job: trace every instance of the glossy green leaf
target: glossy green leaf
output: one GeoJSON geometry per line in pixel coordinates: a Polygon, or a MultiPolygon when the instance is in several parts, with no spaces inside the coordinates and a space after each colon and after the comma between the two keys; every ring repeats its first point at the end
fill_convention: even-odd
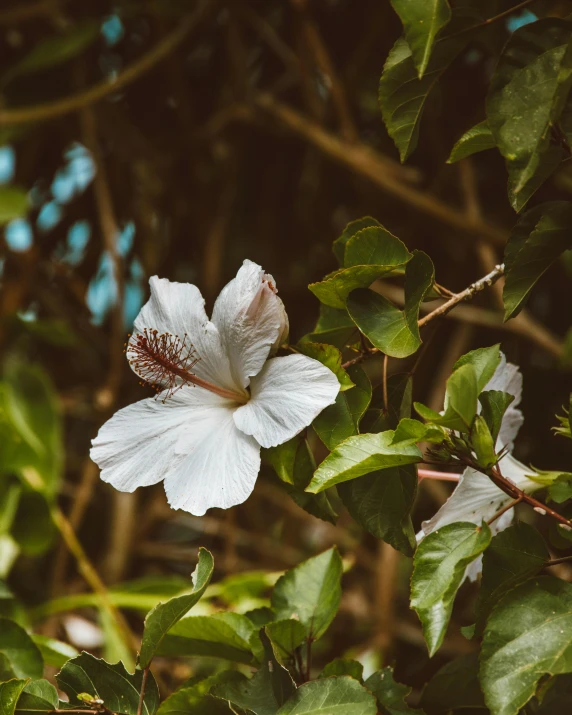
{"type": "Polygon", "coordinates": [[[422,715],[420,710],[411,708],[406,704],[405,700],[410,694],[411,688],[402,684],[398,683],[394,680],[392,668],[386,667],[381,670],[374,673],[365,681],[365,686],[376,696],[380,709],[381,715],[422,715]]]}
{"type": "Polygon", "coordinates": [[[16,711],[16,715],[32,715],[39,712],[50,713],[59,707],[59,697],[56,689],[51,683],[46,680],[36,680],[27,683],[17,703],[16,711]]]}
{"type": "Polygon", "coordinates": [[[485,709],[484,697],[478,679],[478,653],[470,653],[445,664],[432,678],[426,686],[421,697],[420,705],[429,715],[438,714],[469,708],[485,709]]]}
{"type": "Polygon", "coordinates": [[[505,249],[505,263],[506,279],[503,291],[503,298],[505,309],[505,321],[518,314],[536,282],[563,252],[572,247],[572,203],[556,201],[539,205],[523,214],[514,228],[505,249]]]}
{"type": "Polygon", "coordinates": [[[372,391],[371,384],[366,374],[358,364],[348,369],[348,373],[355,385],[352,389],[339,393],[334,404],[326,407],[314,421],[313,426],[317,434],[329,450],[333,450],[339,443],[351,436],[358,434],[360,422],[370,403],[372,391]]]}
{"type": "Polygon", "coordinates": [[[290,570],[278,580],[273,591],[271,600],[272,606],[279,619],[297,618],[306,629],[310,639],[318,640],[328,628],[336,614],[341,598],[341,587],[342,565],[340,555],[335,547],[307,560],[290,570]]]}
{"type": "Polygon", "coordinates": [[[336,658],[325,666],[318,677],[321,678],[326,678],[334,676],[341,676],[346,675],[351,677],[358,681],[362,682],[363,670],[363,666],[359,661],[343,658],[336,658]]]}
{"type": "Polygon", "coordinates": [[[308,492],[316,493],[335,485],[381,469],[415,463],[421,461],[421,453],[415,445],[392,445],[394,433],[392,429],[378,434],[366,434],[350,437],[340,444],[324,460],[316,470],[308,488],[308,492]]]}
{"type": "Polygon", "coordinates": [[[292,618],[287,619],[277,620],[266,625],[266,632],[282,657],[291,659],[294,657],[295,651],[304,641],[308,634],[304,625],[299,620],[292,618]]]}
{"type": "Polygon", "coordinates": [[[513,33],[504,49],[492,78],[487,99],[487,120],[497,146],[506,160],[509,173],[509,192],[514,207],[520,209],[536,188],[559,163],[560,148],[556,147],[557,158],[553,160],[554,149],[551,145],[551,128],[561,114],[572,80],[572,24],[552,17],[520,27],[513,33]],[[521,193],[526,194],[524,199],[518,198],[521,193]]]}
{"type": "Polygon", "coordinates": [[[309,289],[323,303],[336,309],[344,309],[348,295],[355,289],[368,287],[378,278],[397,272],[402,272],[411,255],[403,243],[380,225],[362,229],[348,240],[345,247],[344,267],[328,275],[322,281],[308,285],[309,289]]]}
{"type": "Polygon", "coordinates": [[[6,682],[0,682],[0,715],[13,715],[15,714],[17,702],[26,684],[26,680],[21,680],[13,679],[6,682]]]}
{"type": "Polygon", "coordinates": [[[307,341],[332,344],[341,349],[343,347],[350,344],[356,340],[358,336],[358,331],[355,325],[349,316],[346,309],[339,309],[320,303],[319,313],[319,317],[313,332],[303,337],[299,342],[302,343],[307,341]]]}
{"type": "Polygon", "coordinates": [[[406,442],[413,444],[421,442],[439,443],[443,441],[445,434],[443,429],[437,426],[429,424],[425,424],[415,419],[407,418],[402,418],[396,428],[392,444],[396,444],[406,442]]]}
{"type": "Polygon", "coordinates": [[[231,715],[232,711],[227,703],[209,695],[214,687],[225,683],[242,681],[245,676],[237,671],[225,670],[197,682],[196,678],[184,684],[164,700],[159,707],[156,715],[231,715]]]}
{"type": "Polygon", "coordinates": [[[447,382],[446,402],[445,413],[441,415],[418,403],[415,403],[415,409],[424,419],[447,428],[464,432],[469,431],[477,410],[478,388],[477,377],[474,367],[466,363],[456,370],[449,378],[447,382]]]}
{"type": "Polygon", "coordinates": [[[415,547],[415,533],[411,519],[411,512],[417,491],[417,472],[414,464],[384,469],[338,485],[338,493],[353,519],[372,535],[392,545],[396,549],[411,556],[415,547]]]}
{"type": "Polygon", "coordinates": [[[494,607],[506,593],[540,571],[551,556],[540,533],[532,526],[523,522],[519,522],[512,525],[495,536],[483,556],[483,564],[482,579],[476,609],[477,617],[476,632],[480,634],[490,613],[494,607]]]}
{"type": "MultiPolygon", "coordinates": [[[[68,662],[56,676],[59,688],[68,695],[70,704],[85,707],[85,701],[77,697],[83,693],[102,700],[106,708],[119,715],[138,715],[138,707],[143,675],[143,670],[137,670],[133,675],[127,671],[122,663],[110,664],[85,652],[68,662]]],[[[159,693],[153,674],[149,673],[146,685],[142,711],[142,715],[154,715],[159,705],[159,693]]]]}
{"type": "Polygon", "coordinates": [[[434,281],[434,267],[429,257],[421,251],[414,251],[412,258],[407,264],[405,270],[405,306],[403,311],[397,308],[384,297],[370,290],[360,289],[354,291],[348,296],[347,307],[349,314],[364,335],[380,350],[391,357],[402,358],[409,356],[419,348],[421,341],[418,325],[419,310],[421,303],[433,285],[434,281]]]}
{"type": "Polygon", "coordinates": [[[411,50],[414,63],[418,71],[419,77],[422,77],[427,67],[436,37],[440,31],[451,20],[451,10],[447,0],[391,0],[394,9],[399,16],[404,28],[405,38],[411,50]]]}
{"type": "Polygon", "coordinates": [[[296,692],[278,711],[275,715],[376,715],[377,710],[375,697],[357,681],[347,676],[341,676],[315,680],[301,685],[296,692]]]}
{"type": "Polygon", "coordinates": [[[422,624],[424,636],[431,656],[438,650],[443,641],[450,618],[456,593],[464,578],[466,567],[486,549],[491,539],[491,531],[485,523],[480,526],[470,523],[459,522],[445,526],[431,533],[422,540],[414,555],[414,568],[411,583],[411,607],[417,612],[422,624]]]}
{"type": "Polygon", "coordinates": [[[495,141],[486,119],[473,127],[463,134],[453,147],[447,163],[453,163],[479,152],[497,147],[495,141]]]}
{"type": "Polygon", "coordinates": [[[309,492],[316,493],[342,482],[347,481],[378,470],[419,462],[422,457],[421,453],[415,445],[393,445],[394,432],[389,430],[378,434],[365,434],[348,438],[332,451],[318,467],[308,488],[309,492]]]}
{"type": "Polygon", "coordinates": [[[15,219],[20,218],[26,215],[30,207],[28,193],[24,190],[15,186],[0,186],[0,226],[5,224],[15,219]]]}
{"type": "Polygon", "coordinates": [[[41,679],[43,672],[43,660],[40,651],[26,631],[16,623],[7,619],[0,618],[0,655],[5,657],[15,677],[23,679],[28,678],[41,679]]]}
{"type": "Polygon", "coordinates": [[[168,656],[204,656],[215,657],[247,664],[252,663],[253,655],[250,640],[256,631],[255,625],[246,617],[240,614],[229,612],[221,612],[206,616],[192,616],[184,618],[177,623],[164,638],[158,650],[158,654],[168,656]]]}
{"type": "Polygon", "coordinates": [[[342,367],[342,356],[340,350],[333,345],[311,342],[305,342],[297,345],[297,351],[320,362],[330,369],[336,376],[340,384],[340,393],[352,388],[354,384],[346,371],[342,367]]]}
{"type": "Polygon", "coordinates": [[[479,400],[482,408],[481,413],[489,428],[494,443],[496,443],[502,423],[503,416],[508,408],[515,398],[513,394],[495,390],[489,390],[482,392],[479,396],[479,400]]]}
{"type": "Polygon", "coordinates": [[[381,224],[375,219],[369,216],[367,216],[348,223],[341,235],[333,242],[333,251],[341,267],[344,266],[345,251],[346,245],[350,238],[363,229],[374,226],[381,226],[381,224]]]}
{"type": "Polygon", "coordinates": [[[535,693],[538,684],[545,674],[555,675],[572,672],[572,643],[570,637],[572,629],[572,586],[566,582],[547,576],[530,580],[507,593],[490,615],[485,629],[480,660],[480,680],[487,706],[496,715],[516,715],[535,693]]]}
{"type": "Polygon", "coordinates": [[[87,47],[95,41],[99,34],[99,24],[95,21],[89,21],[77,25],[64,34],[51,36],[37,44],[28,54],[1,77],[4,84],[19,76],[27,75],[54,67],[67,61],[79,55],[87,47]]]}
{"type": "Polygon", "coordinates": [[[79,653],[74,647],[69,644],[47,636],[39,634],[32,634],[31,638],[38,648],[46,665],[57,668],[61,668],[68,660],[79,655],[79,653]]]}
{"type": "Polygon", "coordinates": [[[480,393],[493,376],[501,361],[500,344],[496,344],[489,347],[478,348],[462,355],[456,362],[453,367],[453,372],[463,366],[469,364],[475,369],[477,391],[480,393]]]}
{"type": "Polygon", "coordinates": [[[174,598],[167,602],[158,604],[146,617],[139,658],[139,662],[142,668],[147,667],[160,646],[163,639],[172,627],[199,601],[211,579],[214,568],[214,562],[211,552],[201,547],[196,568],[193,574],[193,589],[191,593],[174,598]]]}

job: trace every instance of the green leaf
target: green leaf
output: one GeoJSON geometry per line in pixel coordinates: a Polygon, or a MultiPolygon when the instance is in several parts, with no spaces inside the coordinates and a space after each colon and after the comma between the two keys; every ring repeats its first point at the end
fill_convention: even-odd
{"type": "Polygon", "coordinates": [[[413,383],[412,376],[408,373],[389,375],[387,382],[388,402],[388,411],[385,407],[382,393],[378,390],[374,393],[372,403],[362,421],[362,432],[377,433],[391,429],[396,429],[400,420],[410,417],[412,404],[412,387],[413,383]]]}
{"type": "Polygon", "coordinates": [[[341,267],[344,266],[345,250],[347,242],[357,233],[363,229],[375,226],[381,226],[381,224],[375,219],[369,216],[349,222],[341,235],[333,242],[333,251],[341,267]]]}
{"type": "Polygon", "coordinates": [[[508,408],[515,398],[512,394],[496,390],[488,390],[483,392],[479,396],[479,401],[482,407],[481,413],[487,424],[491,434],[494,444],[496,444],[502,423],[503,416],[508,408]]]}
{"type": "Polygon", "coordinates": [[[36,680],[27,683],[17,703],[16,711],[16,715],[33,715],[33,713],[42,712],[50,713],[59,707],[59,697],[56,689],[51,683],[46,680],[36,680]]]}
{"type": "Polygon", "coordinates": [[[43,660],[40,651],[31,638],[23,628],[14,622],[4,618],[0,618],[0,654],[6,658],[15,677],[23,679],[28,678],[38,679],[42,677],[43,671],[43,660]]]}
{"type": "Polygon", "coordinates": [[[365,685],[377,698],[380,708],[381,715],[422,715],[421,710],[410,708],[405,702],[405,698],[411,693],[411,688],[402,684],[398,683],[394,680],[392,668],[386,667],[381,670],[374,673],[366,680],[365,685]]]}
{"type": "Polygon", "coordinates": [[[361,331],[375,346],[391,357],[402,358],[409,356],[419,348],[421,341],[418,325],[419,310],[421,303],[434,284],[434,267],[429,257],[421,251],[414,251],[411,259],[407,264],[405,270],[405,306],[402,312],[384,297],[370,290],[364,289],[355,290],[348,296],[347,307],[349,314],[361,331]]]}
{"type": "Polygon", "coordinates": [[[184,618],[177,623],[164,638],[158,650],[158,654],[166,656],[206,656],[220,658],[246,664],[252,663],[253,657],[250,640],[257,630],[251,621],[245,616],[230,612],[221,612],[206,616],[192,616],[184,618]]]}
{"type": "Polygon", "coordinates": [[[358,334],[358,330],[345,309],[339,309],[320,303],[319,313],[319,317],[313,332],[302,338],[299,342],[301,343],[306,341],[332,344],[341,349],[344,346],[350,344],[357,339],[358,334]]]}
{"type": "Polygon", "coordinates": [[[446,402],[445,413],[441,415],[418,403],[415,403],[415,409],[425,419],[443,427],[468,433],[477,410],[478,386],[475,368],[470,364],[465,364],[456,370],[449,378],[447,382],[446,402]]]}
{"type": "Polygon", "coordinates": [[[316,493],[339,483],[355,479],[369,473],[414,463],[421,461],[421,453],[415,445],[407,444],[393,444],[394,433],[391,429],[381,433],[361,435],[349,438],[339,445],[318,467],[307,490],[316,493]]]}
{"type": "Polygon", "coordinates": [[[470,523],[459,522],[445,526],[431,533],[422,540],[414,555],[414,568],[411,583],[411,606],[417,613],[422,623],[423,631],[430,655],[434,655],[442,644],[450,618],[456,593],[464,578],[466,567],[487,548],[491,539],[491,531],[484,522],[480,527],[470,523]]]}
{"type": "Polygon", "coordinates": [[[402,418],[396,428],[392,444],[395,444],[407,442],[413,444],[420,442],[425,442],[438,443],[442,442],[445,436],[443,429],[434,425],[422,423],[416,419],[406,418],[402,418]]]}
{"type": "Polygon", "coordinates": [[[288,670],[279,661],[275,648],[268,635],[264,627],[259,631],[259,636],[263,646],[264,654],[264,664],[261,670],[266,670],[270,681],[271,689],[273,693],[275,701],[279,706],[283,705],[296,691],[296,686],[288,670]]]}
{"type": "Polygon", "coordinates": [[[301,685],[296,692],[278,711],[275,715],[376,715],[377,711],[375,697],[358,682],[349,676],[342,676],[315,680],[301,685]]]}
{"type": "Polygon", "coordinates": [[[20,497],[16,514],[10,533],[18,544],[23,553],[33,556],[40,555],[49,549],[52,545],[57,532],[51,516],[51,509],[44,495],[38,492],[24,491],[20,497]]]}
{"type": "Polygon", "coordinates": [[[321,281],[309,285],[309,289],[323,303],[336,309],[345,309],[346,298],[354,289],[368,287],[378,278],[394,273],[402,272],[411,255],[402,241],[380,226],[373,226],[361,230],[349,239],[345,248],[345,267],[330,274],[321,281]]]}
{"type": "Polygon", "coordinates": [[[418,480],[415,466],[409,465],[376,471],[338,486],[339,495],[354,520],[375,537],[389,543],[396,549],[410,556],[415,548],[415,533],[411,519],[411,511],[416,497],[418,480]]]}
{"type": "Polygon", "coordinates": [[[495,536],[483,556],[483,566],[481,586],[476,608],[477,615],[476,632],[480,634],[491,611],[506,593],[540,571],[551,556],[540,533],[531,525],[521,522],[512,525],[495,536]]]}
{"type": "Polygon", "coordinates": [[[495,141],[486,119],[470,129],[462,135],[453,147],[447,163],[453,163],[479,152],[497,147],[495,141]]]}
{"type": "Polygon", "coordinates": [[[325,666],[319,675],[319,679],[335,676],[341,676],[346,675],[351,677],[358,681],[362,682],[363,672],[363,666],[359,661],[342,658],[336,658],[325,666]]]}
{"type": "Polygon", "coordinates": [[[500,344],[496,344],[492,346],[476,349],[465,354],[459,358],[453,367],[453,372],[465,365],[470,364],[475,370],[477,390],[480,393],[493,376],[501,361],[500,344]]]}
{"type": "Polygon", "coordinates": [[[215,686],[225,683],[242,681],[245,676],[236,671],[226,670],[199,681],[195,679],[185,684],[165,699],[158,708],[157,715],[233,715],[227,703],[208,695],[215,686]]]}
{"type": "Polygon", "coordinates": [[[435,39],[439,32],[451,20],[451,10],[447,0],[392,0],[393,8],[399,16],[404,27],[405,38],[411,50],[414,64],[418,70],[419,78],[423,76],[428,64],[435,39]]]}
{"type": "Polygon", "coordinates": [[[372,392],[371,384],[366,374],[359,365],[355,365],[348,370],[349,375],[355,384],[353,388],[344,392],[339,392],[334,404],[326,407],[314,421],[313,426],[317,434],[329,450],[333,450],[339,443],[351,436],[358,434],[360,422],[370,403],[372,392]]]}
{"type": "Polygon", "coordinates": [[[297,351],[320,362],[330,369],[336,376],[340,384],[340,392],[351,389],[354,385],[349,375],[342,367],[342,356],[339,349],[331,345],[312,342],[306,342],[297,345],[297,351]]]}
{"type": "Polygon", "coordinates": [[[478,653],[471,653],[460,657],[444,665],[432,678],[426,686],[423,692],[420,704],[429,714],[436,713],[442,713],[465,708],[485,709],[484,697],[481,690],[478,678],[478,653]]]}
{"type": "Polygon", "coordinates": [[[552,577],[540,577],[529,581],[510,591],[494,609],[489,618],[484,634],[480,662],[480,680],[487,705],[495,715],[516,715],[535,693],[538,683],[545,674],[554,675],[572,672],[572,650],[570,638],[572,627],[572,585],[552,577]]]}
{"type": "Polygon", "coordinates": [[[549,202],[535,207],[522,215],[513,230],[505,249],[505,263],[506,279],[503,291],[503,298],[505,309],[505,321],[519,313],[528,295],[538,280],[559,256],[564,251],[572,247],[572,204],[565,202],[549,202]]]}
{"type": "Polygon", "coordinates": [[[99,23],[95,21],[89,21],[77,25],[70,31],[60,35],[52,35],[39,43],[20,61],[4,74],[2,81],[5,84],[17,77],[31,74],[57,66],[79,55],[84,49],[95,41],[99,34],[99,23]]]}
{"type": "Polygon", "coordinates": [[[305,626],[298,620],[290,617],[289,619],[277,620],[266,625],[266,632],[274,645],[277,647],[278,651],[282,658],[293,659],[295,654],[295,650],[302,644],[308,635],[305,626]]]}
{"type": "MultiPolygon", "coordinates": [[[[59,688],[69,696],[70,705],[85,706],[85,702],[78,697],[83,693],[102,700],[105,707],[118,715],[138,715],[138,707],[143,675],[143,670],[137,670],[133,675],[127,671],[122,663],[110,664],[85,652],[67,662],[56,677],[59,688]]],[[[159,694],[153,674],[148,674],[142,711],[142,715],[154,715],[159,705],[159,694]]]]}
{"type": "Polygon", "coordinates": [[[0,715],[14,715],[16,708],[17,702],[23,689],[26,684],[26,680],[18,680],[14,679],[9,681],[0,683],[0,715]]]}
{"type": "Polygon", "coordinates": [[[212,554],[207,550],[201,547],[199,551],[198,563],[193,574],[193,589],[191,593],[174,598],[167,602],[158,604],[146,617],[139,658],[139,662],[142,668],[147,668],[161,644],[162,640],[169,631],[200,599],[204,593],[213,573],[214,565],[212,554]]]}
{"type": "Polygon", "coordinates": [[[341,598],[341,586],[342,564],[340,556],[335,547],[307,560],[287,572],[277,581],[271,597],[272,608],[276,611],[278,619],[287,619],[294,618],[300,621],[306,629],[310,640],[318,640],[328,628],[336,614],[341,598]]]}
{"type": "Polygon", "coordinates": [[[506,160],[509,173],[509,192],[514,207],[520,209],[540,184],[559,162],[560,151],[556,146],[557,160],[552,155],[555,149],[551,145],[551,130],[561,114],[572,80],[572,70],[571,23],[553,18],[548,18],[521,27],[513,33],[504,49],[492,78],[487,99],[487,120],[497,146],[506,160]],[[524,200],[519,197],[520,193],[525,193],[524,200]]]}
{"type": "Polygon", "coordinates": [[[309,492],[316,493],[342,482],[347,481],[378,470],[419,462],[422,458],[421,451],[414,445],[392,445],[394,432],[389,430],[378,434],[365,434],[348,438],[334,449],[318,467],[308,488],[309,492]]]}
{"type": "Polygon", "coordinates": [[[41,634],[32,634],[31,638],[38,648],[46,665],[51,667],[60,668],[70,659],[79,655],[78,651],[72,646],[68,644],[41,634]]]}
{"type": "Polygon", "coordinates": [[[558,475],[549,486],[548,491],[551,500],[557,503],[562,503],[572,497],[572,473],[558,473],[558,475]]]}
{"type": "Polygon", "coordinates": [[[0,226],[5,224],[15,219],[23,217],[28,213],[29,205],[28,193],[24,190],[15,186],[0,186],[0,226]]]}

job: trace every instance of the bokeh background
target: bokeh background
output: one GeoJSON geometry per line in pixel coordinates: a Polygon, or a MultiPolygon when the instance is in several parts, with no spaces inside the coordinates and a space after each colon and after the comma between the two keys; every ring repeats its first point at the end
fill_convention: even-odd
{"type": "MultiPolygon", "coordinates": [[[[192,571],[199,544],[214,551],[217,579],[231,577],[226,603],[240,611],[258,603],[270,576],[337,542],[348,566],[341,614],[315,656],[317,663],[349,653],[370,662],[398,662],[397,677],[413,684],[426,680],[446,658],[472,650],[470,642],[453,633],[438,656],[429,663],[416,618],[407,608],[409,561],[363,532],[342,510],[337,527],[315,519],[290,501],[269,468],[263,471],[253,496],[242,506],[200,518],[168,509],[161,485],[126,496],[101,483],[87,452],[98,428],[116,409],[148,396],[124,361],[123,342],[147,294],[151,274],[198,284],[210,305],[246,257],[258,262],[273,276],[291,319],[291,343],[312,330],[320,306],[306,286],[337,267],[330,245],[350,220],[371,214],[411,248],[424,249],[435,262],[438,282],[456,292],[500,263],[504,244],[515,218],[506,198],[506,173],[501,158],[493,150],[452,165],[445,162],[456,139],[484,116],[484,96],[496,54],[513,28],[533,17],[526,10],[491,28],[486,44],[472,45],[445,74],[425,106],[419,149],[404,167],[383,126],[377,100],[377,84],[387,54],[401,31],[389,2],[373,0],[4,0],[0,7],[0,214],[1,223],[0,343],[4,361],[40,365],[53,381],[64,426],[65,456],[58,499],[108,586],[144,577],[165,584],[192,571]],[[253,569],[263,575],[240,577],[253,569]]],[[[543,468],[567,468],[570,450],[549,431],[571,388],[569,340],[572,260],[567,256],[540,281],[524,314],[504,325],[498,286],[456,310],[426,334],[426,347],[415,369],[415,398],[440,409],[445,381],[455,360],[469,349],[500,341],[510,360],[521,365],[525,381],[523,409],[527,418],[515,450],[518,458],[543,468]]],[[[85,591],[84,581],[49,527],[37,545],[0,555],[1,577],[21,600],[32,606],[85,591]]],[[[91,650],[122,654],[92,610],[73,608],[48,618],[46,609],[38,611],[38,628],[64,639],[93,638],[91,650]]],[[[444,484],[423,482],[416,511],[418,521],[431,515],[449,492],[444,484]]],[[[539,192],[534,201],[571,197],[572,169],[566,165],[539,192]]],[[[453,618],[456,626],[469,623],[474,592],[468,585],[453,618]]],[[[412,370],[414,360],[389,362],[390,373],[412,370]]],[[[39,526],[32,513],[21,513],[21,532],[39,526]]],[[[399,302],[399,286],[382,284],[379,288],[399,302]]],[[[374,383],[378,383],[380,366],[372,359],[367,368],[374,383]]],[[[565,12],[565,3],[551,3],[551,12],[565,12]]]]}

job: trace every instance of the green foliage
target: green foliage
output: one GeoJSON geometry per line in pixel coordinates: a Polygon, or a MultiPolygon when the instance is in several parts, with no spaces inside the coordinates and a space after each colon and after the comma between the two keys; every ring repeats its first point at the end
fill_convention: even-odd
{"type": "Polygon", "coordinates": [[[429,715],[468,708],[485,709],[484,697],[478,679],[478,655],[472,653],[457,658],[446,664],[438,671],[427,684],[423,692],[420,704],[429,715]]]}
{"type": "Polygon", "coordinates": [[[539,205],[523,214],[514,228],[505,249],[505,262],[506,280],[503,292],[503,298],[505,309],[505,320],[513,317],[519,313],[530,292],[538,280],[562,253],[572,246],[572,203],[558,201],[539,205]]]}
{"type": "Polygon", "coordinates": [[[318,678],[327,678],[333,676],[341,676],[346,675],[351,677],[358,681],[362,682],[363,670],[363,666],[360,662],[343,658],[336,658],[325,666],[318,678]]]}
{"type": "Polygon", "coordinates": [[[304,342],[298,345],[297,350],[301,353],[318,361],[327,366],[336,376],[340,383],[340,393],[352,388],[354,384],[348,374],[342,367],[342,356],[340,350],[333,345],[310,342],[304,342]]]}
{"type": "Polygon", "coordinates": [[[369,676],[364,685],[376,696],[381,715],[421,715],[421,711],[409,707],[404,701],[411,692],[411,688],[398,683],[394,679],[392,670],[389,666],[369,676]]]}
{"type": "Polygon", "coordinates": [[[340,676],[321,679],[306,683],[299,687],[295,693],[278,711],[275,715],[376,715],[376,702],[372,694],[358,682],[349,676],[340,676]]]}
{"type": "Polygon", "coordinates": [[[200,548],[198,562],[193,577],[193,590],[190,594],[181,596],[156,606],[148,615],[145,620],[145,624],[139,656],[139,663],[142,668],[148,667],[154,655],[160,646],[164,637],[171,629],[200,599],[204,593],[212,576],[214,565],[213,557],[208,550],[200,548]]]}
{"type": "Polygon", "coordinates": [[[375,346],[391,357],[404,358],[417,351],[421,343],[418,322],[420,305],[434,284],[434,268],[430,259],[424,252],[414,251],[411,259],[407,264],[405,270],[405,307],[402,312],[381,295],[365,289],[354,290],[348,297],[347,306],[349,314],[361,331],[375,346]]]}
{"type": "Polygon", "coordinates": [[[487,425],[495,445],[501,428],[503,417],[506,411],[515,398],[511,394],[495,390],[482,391],[479,396],[479,400],[482,410],[482,415],[487,425]]]}
{"type": "Polygon", "coordinates": [[[558,121],[572,82],[572,26],[569,22],[550,18],[520,28],[513,34],[504,49],[492,78],[487,100],[487,120],[496,144],[506,160],[509,174],[509,197],[514,209],[520,211],[534,192],[554,170],[562,158],[562,148],[552,143],[551,128],[558,121]]]}
{"type": "Polygon", "coordinates": [[[414,64],[418,70],[421,79],[428,65],[433,45],[436,37],[442,28],[446,26],[451,18],[451,10],[447,0],[419,0],[412,2],[408,0],[392,0],[392,4],[404,27],[405,38],[411,50],[414,64]]]}
{"type": "Polygon", "coordinates": [[[16,711],[16,705],[26,683],[26,680],[14,680],[16,679],[5,682],[0,682],[0,715],[14,715],[16,711]]]}
{"type": "Polygon", "coordinates": [[[315,640],[320,638],[330,625],[337,612],[341,597],[341,586],[342,564],[340,556],[335,547],[315,557],[310,558],[286,573],[278,580],[272,594],[272,606],[279,619],[296,618],[306,629],[308,639],[315,640]]]}
{"type": "Polygon", "coordinates": [[[541,678],[546,674],[553,675],[572,672],[572,656],[569,636],[572,625],[572,585],[552,577],[547,576],[531,580],[510,591],[494,609],[488,620],[484,635],[480,661],[480,680],[487,705],[495,715],[516,715],[534,694],[541,678]]]}
{"type": "Polygon", "coordinates": [[[366,434],[348,438],[334,449],[318,467],[307,489],[312,493],[317,493],[341,482],[347,481],[378,470],[419,462],[422,456],[416,445],[402,444],[393,445],[394,431],[389,430],[378,434],[366,434]]]}
{"type": "Polygon", "coordinates": [[[51,683],[46,680],[36,680],[27,683],[24,688],[17,703],[16,711],[16,715],[31,715],[38,712],[44,712],[49,713],[59,707],[59,700],[57,690],[51,683]]]}
{"type": "Polygon", "coordinates": [[[421,542],[414,555],[414,568],[411,583],[411,606],[419,616],[430,655],[434,655],[442,644],[450,618],[456,593],[464,578],[466,567],[486,549],[491,540],[491,531],[484,522],[480,527],[470,523],[455,523],[443,527],[427,535],[421,542]]]}
{"type": "Polygon", "coordinates": [[[455,144],[447,161],[449,163],[453,163],[479,152],[494,148],[496,144],[489,126],[486,119],[473,127],[463,134],[455,144]]]}
{"type": "Polygon", "coordinates": [[[29,678],[41,678],[43,671],[43,660],[39,649],[24,629],[14,622],[0,617],[0,657],[5,660],[5,666],[12,675],[2,679],[7,680],[11,677],[24,679],[29,678]]]}

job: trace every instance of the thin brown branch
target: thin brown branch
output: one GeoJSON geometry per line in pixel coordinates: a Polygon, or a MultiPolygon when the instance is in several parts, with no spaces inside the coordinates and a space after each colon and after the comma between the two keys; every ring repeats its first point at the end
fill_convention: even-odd
{"type": "Polygon", "coordinates": [[[565,563],[572,561],[572,555],[568,555],[563,557],[552,559],[548,561],[544,564],[544,567],[548,567],[553,566],[560,564],[565,563]]]}
{"type": "Polygon", "coordinates": [[[141,687],[138,705],[137,711],[137,715],[142,715],[143,708],[146,688],[147,681],[149,673],[149,667],[146,667],[143,671],[141,687]]]}
{"type": "Polygon", "coordinates": [[[113,79],[101,81],[92,87],[65,98],[51,102],[27,107],[0,110],[0,126],[9,126],[33,122],[43,121],[71,113],[100,101],[109,95],[131,84],[152,69],[186,39],[192,30],[196,29],[200,22],[204,20],[214,8],[214,3],[208,0],[204,0],[193,14],[182,19],[174,30],[162,40],[150,51],[113,79]]]}
{"type": "Polygon", "coordinates": [[[430,470],[421,468],[418,468],[418,477],[420,481],[424,479],[428,479],[442,481],[447,481],[458,482],[461,476],[460,474],[450,473],[446,473],[434,470],[430,470]]]}
{"type": "Polygon", "coordinates": [[[388,362],[389,358],[388,355],[384,355],[383,368],[383,393],[384,407],[387,412],[389,409],[389,404],[388,391],[387,376],[388,362]]]}
{"type": "Polygon", "coordinates": [[[462,29],[455,33],[448,35],[447,39],[458,36],[489,25],[505,18],[515,12],[525,8],[536,1],[534,0],[523,0],[523,1],[512,7],[494,16],[474,25],[462,29]]]}

